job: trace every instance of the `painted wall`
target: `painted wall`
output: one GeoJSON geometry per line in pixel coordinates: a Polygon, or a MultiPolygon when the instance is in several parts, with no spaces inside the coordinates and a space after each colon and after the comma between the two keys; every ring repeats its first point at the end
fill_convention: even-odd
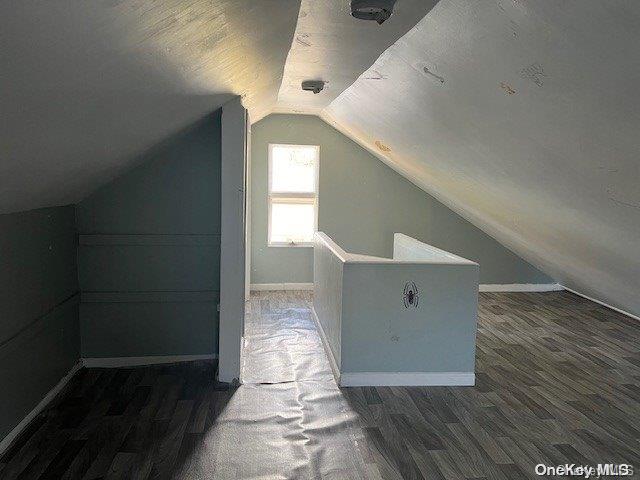
{"type": "Polygon", "coordinates": [[[313,282],[313,248],[267,247],[267,171],[269,143],[320,144],[319,227],[344,249],[350,252],[392,257],[393,233],[399,232],[480,263],[480,283],[506,284],[513,283],[552,283],[551,279],[539,271],[401,176],[364,149],[315,116],[289,115],[269,115],[252,127],[252,170],[251,174],[252,246],[251,283],[313,282]]]}
{"type": "Polygon", "coordinates": [[[437,249],[407,236],[398,234],[394,239],[394,251],[398,255],[393,259],[359,255],[346,252],[323,232],[317,232],[314,238],[314,289],[313,308],[323,342],[339,384],[345,386],[400,384],[473,384],[475,359],[475,341],[477,320],[478,264],[437,249]],[[415,284],[417,295],[410,305],[403,294],[409,279],[415,284]],[[397,377],[398,373],[418,373],[409,379],[397,377]],[[379,374],[392,374],[385,378],[379,374]]]}
{"type": "Polygon", "coordinates": [[[83,357],[105,357],[212,354],[217,352],[220,243],[220,115],[217,111],[170,138],[141,157],[139,166],[100,189],[78,205],[79,255],[79,278],[82,295],[80,318],[83,357]]]}
{"type": "Polygon", "coordinates": [[[0,441],[42,400],[45,394],[60,381],[79,359],[78,303],[79,297],[77,276],[75,210],[73,206],[66,206],[0,215],[0,383],[2,390],[0,397],[0,441]]]}
{"type": "Polygon", "coordinates": [[[344,266],[341,341],[341,373],[370,372],[451,372],[474,373],[477,305],[478,267],[473,264],[383,264],[349,263],[344,266]],[[410,277],[418,286],[420,295],[417,308],[404,306],[402,296],[404,285],[410,277]]]}
{"type": "MultiPolygon", "coordinates": [[[[640,2],[589,0],[574,2],[552,1],[484,1],[448,0],[439,2],[414,28],[381,55],[368,70],[322,112],[322,116],[448,206],[567,287],[640,317],[640,141],[640,98],[637,87],[640,76],[640,2]],[[383,152],[375,142],[386,144],[391,153],[383,152]],[[616,84],[611,89],[604,78],[616,84]]],[[[326,43],[347,37],[349,30],[338,25],[322,31],[326,43]]]]}

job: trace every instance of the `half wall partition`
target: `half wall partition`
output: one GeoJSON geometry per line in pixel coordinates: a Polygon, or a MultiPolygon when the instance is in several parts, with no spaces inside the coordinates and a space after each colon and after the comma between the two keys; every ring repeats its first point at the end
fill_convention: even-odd
{"type": "Polygon", "coordinates": [[[314,317],[338,384],[344,386],[413,385],[474,385],[475,341],[477,324],[478,264],[399,233],[394,234],[393,258],[376,257],[346,252],[325,234],[319,231],[314,238],[314,317]]]}

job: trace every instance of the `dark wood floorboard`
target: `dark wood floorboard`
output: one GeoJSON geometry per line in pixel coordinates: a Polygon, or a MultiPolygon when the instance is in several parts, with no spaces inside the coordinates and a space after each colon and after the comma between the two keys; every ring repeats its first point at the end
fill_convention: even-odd
{"type": "MultiPolygon", "coordinates": [[[[289,380],[281,385],[244,384],[237,390],[215,382],[215,362],[197,362],[136,368],[81,370],[49,408],[37,417],[0,460],[0,479],[220,479],[255,478],[416,479],[506,479],[535,478],[534,465],[628,463],[640,471],[640,322],[566,292],[543,293],[480,293],[476,387],[369,387],[341,389],[328,384],[325,376],[289,380]],[[280,477],[254,472],[269,472],[269,457],[277,465],[291,465],[280,477]],[[355,459],[351,463],[332,465],[337,451],[355,459]],[[244,462],[253,462],[251,469],[244,468],[244,462]]],[[[307,294],[272,292],[252,296],[253,316],[263,315],[283,329],[288,315],[296,316],[297,333],[303,332],[310,298],[307,294]]]]}

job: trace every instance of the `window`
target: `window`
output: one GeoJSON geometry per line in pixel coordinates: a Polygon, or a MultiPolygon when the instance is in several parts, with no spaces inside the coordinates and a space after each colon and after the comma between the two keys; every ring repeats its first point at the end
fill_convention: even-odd
{"type": "Polygon", "coordinates": [[[269,246],[310,246],[313,242],[313,236],[317,228],[319,146],[305,145],[289,145],[269,144],[268,184],[268,240],[269,246]]]}

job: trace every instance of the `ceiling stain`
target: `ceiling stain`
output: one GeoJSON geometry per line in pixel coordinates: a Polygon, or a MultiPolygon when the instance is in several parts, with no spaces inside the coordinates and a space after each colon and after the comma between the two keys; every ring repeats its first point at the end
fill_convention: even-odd
{"type": "Polygon", "coordinates": [[[505,82],[501,82],[500,85],[500,86],[508,95],[512,95],[516,93],[516,92],[510,85],[505,82]]]}
{"type": "Polygon", "coordinates": [[[391,152],[391,149],[380,141],[376,139],[375,143],[376,147],[383,152],[387,153],[391,152]]]}

